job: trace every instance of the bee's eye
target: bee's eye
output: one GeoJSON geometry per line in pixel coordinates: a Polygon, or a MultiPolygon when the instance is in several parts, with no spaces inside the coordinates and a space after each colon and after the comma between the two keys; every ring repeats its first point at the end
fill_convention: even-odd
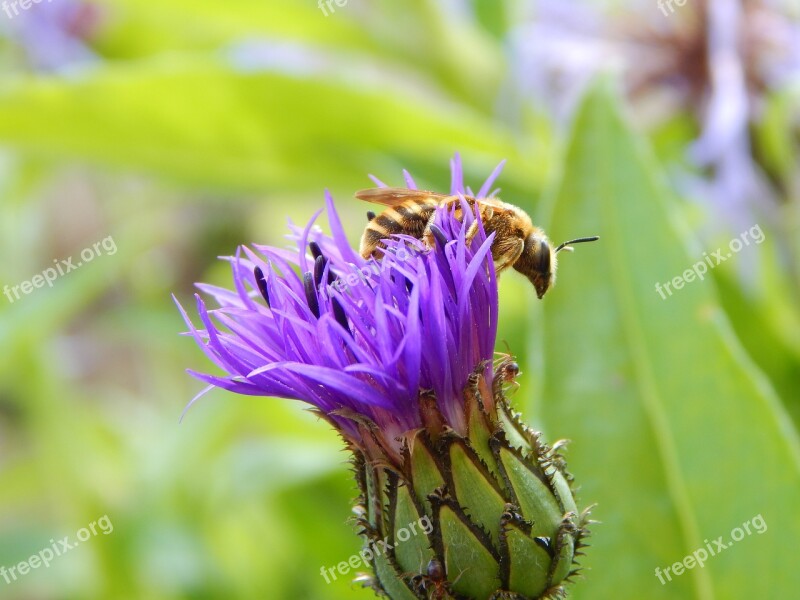
{"type": "Polygon", "coordinates": [[[544,241],[542,241],[536,251],[534,261],[534,268],[541,273],[549,273],[551,265],[551,254],[549,245],[544,241]]]}

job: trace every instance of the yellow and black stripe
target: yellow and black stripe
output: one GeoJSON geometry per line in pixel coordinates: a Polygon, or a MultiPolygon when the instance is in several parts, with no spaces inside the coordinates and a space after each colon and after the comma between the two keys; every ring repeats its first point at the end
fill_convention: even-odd
{"type": "Polygon", "coordinates": [[[364,233],[361,246],[362,256],[369,257],[380,244],[381,240],[396,234],[404,234],[421,239],[429,220],[440,202],[433,198],[421,198],[419,199],[409,199],[398,205],[387,208],[380,214],[369,221],[364,233]]]}

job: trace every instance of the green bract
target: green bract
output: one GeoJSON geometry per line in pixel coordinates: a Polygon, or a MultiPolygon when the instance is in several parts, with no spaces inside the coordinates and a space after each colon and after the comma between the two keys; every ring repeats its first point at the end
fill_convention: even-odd
{"type": "Polygon", "coordinates": [[[588,511],[578,511],[563,457],[558,452],[559,442],[551,449],[510,410],[503,389],[511,359],[504,358],[495,368],[492,390],[481,374],[482,368],[475,372],[463,393],[469,429],[465,437],[444,426],[432,397],[419,398],[426,425],[403,438],[400,461],[386,454],[378,441],[363,448],[351,446],[361,497],[357,510],[366,544],[364,553],[374,569],[373,588],[395,600],[430,598],[509,599],[557,598],[565,596],[564,582],[577,572],[575,561],[587,535],[588,511]]]}

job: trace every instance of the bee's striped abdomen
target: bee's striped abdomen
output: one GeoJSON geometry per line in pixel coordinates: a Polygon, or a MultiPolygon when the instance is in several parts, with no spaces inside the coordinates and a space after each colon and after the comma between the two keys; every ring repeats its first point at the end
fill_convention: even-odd
{"type": "Polygon", "coordinates": [[[430,217],[439,203],[433,198],[422,198],[420,199],[407,200],[395,206],[387,208],[375,218],[369,221],[363,235],[361,242],[361,255],[365,258],[370,257],[379,246],[382,239],[390,237],[395,234],[402,234],[421,239],[430,217]]]}

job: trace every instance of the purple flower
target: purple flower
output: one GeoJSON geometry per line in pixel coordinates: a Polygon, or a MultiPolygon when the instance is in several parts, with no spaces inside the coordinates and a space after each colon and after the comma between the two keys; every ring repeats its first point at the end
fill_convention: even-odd
{"type": "MultiPolygon", "coordinates": [[[[458,156],[452,163],[452,192],[463,200],[439,207],[432,218],[433,246],[400,234],[386,241],[380,261],[365,260],[351,248],[329,194],[325,200],[332,236],[325,235],[311,222],[304,228],[292,228],[292,251],[263,246],[243,247],[230,260],[235,290],[199,285],[220,307],[209,310],[199,295],[196,306],[204,329],[198,330],[181,307],[190,332],[209,358],[224,372],[221,376],[189,372],[208,384],[244,394],[293,398],[308,402],[342,434],[352,455],[352,466],[360,494],[353,509],[365,546],[359,558],[372,569],[374,576],[359,574],[356,581],[389,598],[528,598],[565,597],[564,583],[579,572],[575,559],[585,545],[590,510],[579,511],[563,457],[511,412],[505,392],[520,370],[508,354],[493,363],[498,314],[498,291],[491,247],[495,234],[486,235],[479,213],[468,205],[458,156]],[[403,532],[405,523],[427,524],[411,541],[403,532]],[[407,552],[393,551],[393,540],[408,540],[407,552]],[[508,565],[524,565],[512,579],[508,565]],[[374,549],[387,540],[385,553],[374,549]]],[[[500,166],[477,192],[480,198],[491,188],[500,166]]],[[[413,179],[405,172],[407,187],[416,188],[413,179]]],[[[327,582],[331,568],[320,571],[327,582]]]]}
{"type": "MultiPolygon", "coordinates": [[[[326,208],[332,236],[325,235],[313,224],[319,212],[304,229],[292,227],[293,250],[265,246],[241,247],[229,261],[233,270],[234,291],[200,283],[198,287],[219,306],[210,310],[200,295],[195,296],[202,329],[197,329],[181,307],[192,336],[224,374],[217,375],[189,372],[209,385],[202,393],[217,387],[243,394],[298,399],[311,404],[352,442],[362,443],[365,431],[377,431],[397,451],[396,437],[424,425],[426,399],[433,399],[447,425],[460,434],[467,433],[463,391],[471,374],[480,369],[490,384],[498,312],[498,292],[490,247],[494,235],[487,236],[480,223],[471,244],[466,242],[466,231],[478,216],[465,203],[463,223],[451,211],[440,207],[434,218],[441,232],[433,249],[411,237],[399,235],[386,242],[387,249],[381,261],[363,259],[349,244],[330,195],[326,193],[326,208]]],[[[453,163],[453,192],[466,194],[458,156],[453,163]]],[[[414,188],[414,181],[406,174],[407,185],[414,188]]],[[[489,188],[497,170],[482,188],[489,188]]]]}
{"type": "Polygon", "coordinates": [[[554,0],[538,0],[532,4],[535,13],[512,31],[509,43],[513,76],[523,94],[559,117],[567,117],[587,84],[600,72],[614,68],[622,74],[628,96],[642,121],[661,121],[685,111],[696,118],[701,134],[689,149],[688,156],[697,167],[711,174],[703,182],[689,177],[689,190],[703,198],[738,231],[753,224],[754,213],[773,209],[774,194],[752,150],[751,127],[760,120],[767,97],[800,78],[800,21],[775,0],[693,0],[679,5],[675,0],[641,0],[608,12],[597,11],[592,3],[582,2],[568,4],[554,0]]]}
{"type": "Polygon", "coordinates": [[[2,3],[3,17],[10,19],[10,36],[22,49],[31,68],[36,70],[59,72],[91,64],[98,60],[88,41],[97,33],[103,19],[102,10],[96,5],[76,0],[58,0],[51,2],[43,2],[31,5],[25,11],[16,3],[2,3]]]}

